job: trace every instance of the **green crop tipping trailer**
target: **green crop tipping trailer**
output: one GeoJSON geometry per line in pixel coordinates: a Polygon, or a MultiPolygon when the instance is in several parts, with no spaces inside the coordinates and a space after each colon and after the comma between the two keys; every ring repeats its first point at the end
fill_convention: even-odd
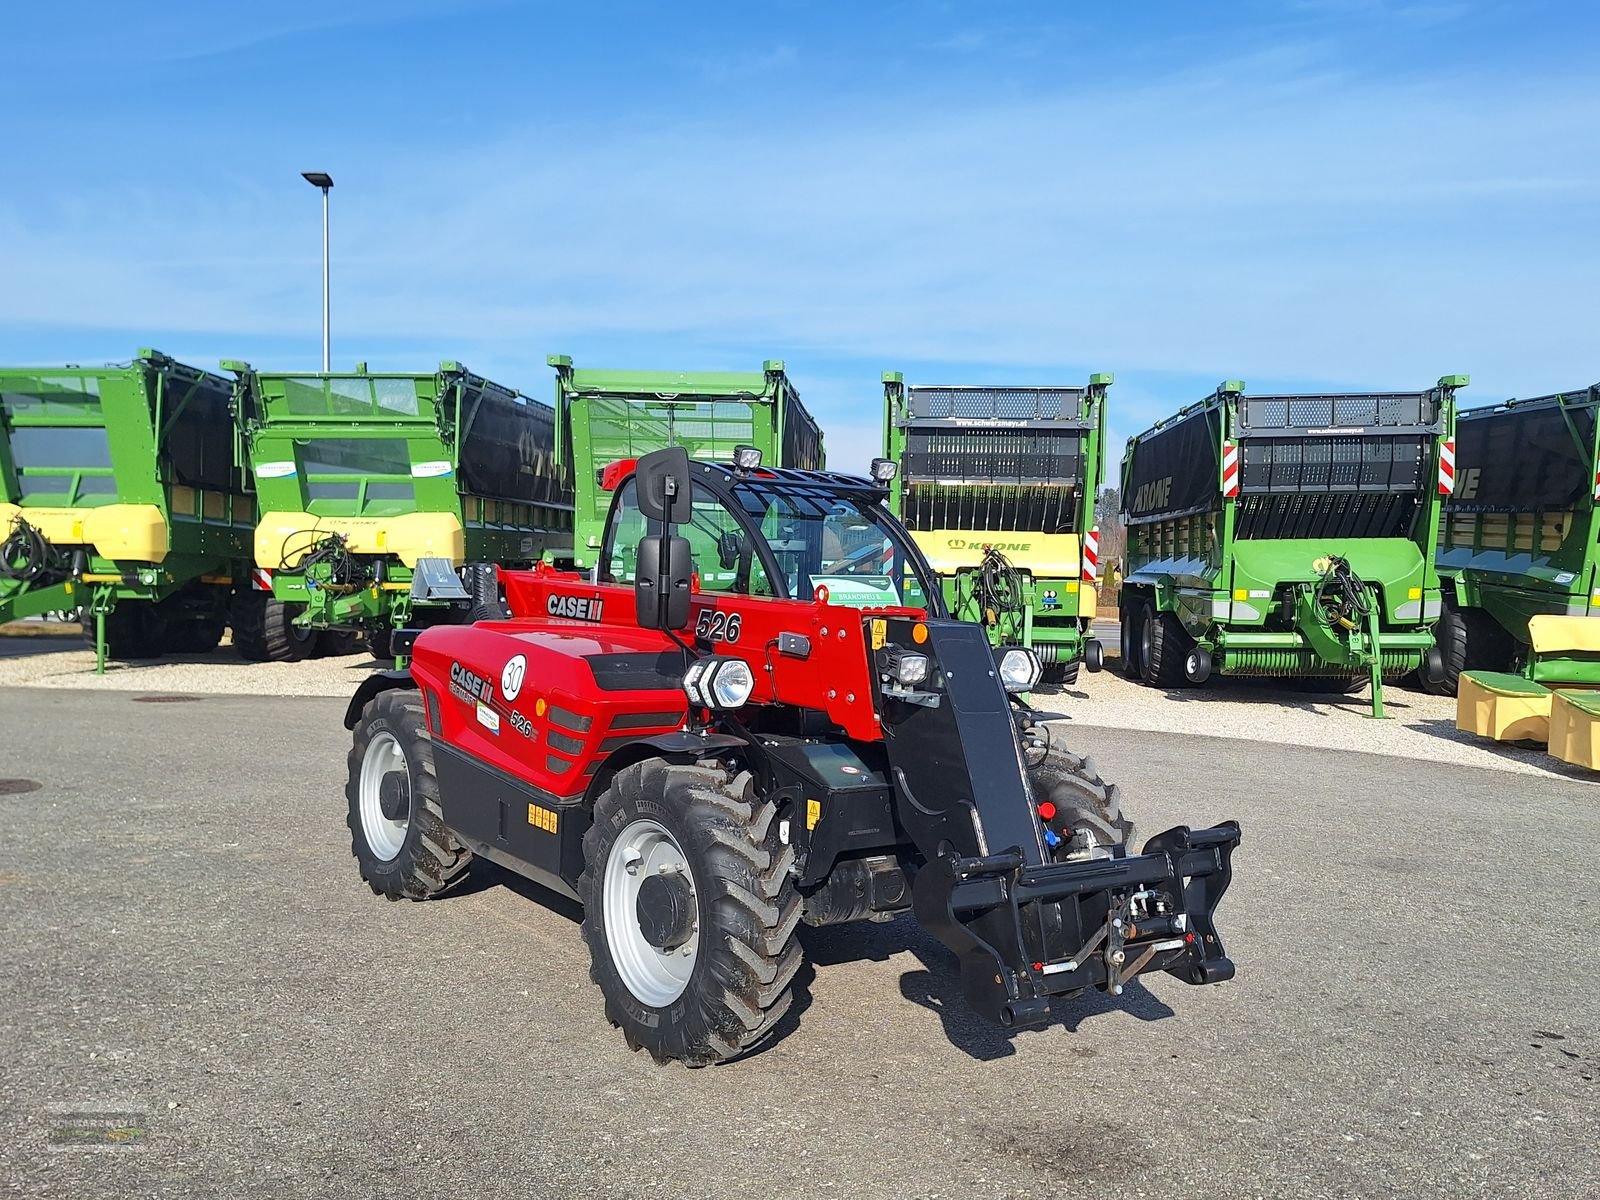
{"type": "Polygon", "coordinates": [[[479,377],[452,361],[427,374],[369,372],[364,363],[348,374],[269,373],[228,361],[235,385],[262,510],[254,541],[253,588],[240,593],[234,616],[234,643],[247,659],[297,660],[321,649],[344,650],[357,631],[364,633],[375,658],[390,659],[390,635],[395,628],[480,619],[501,612],[495,566],[530,566],[548,553],[563,558],[571,552],[571,483],[555,459],[554,416],[549,406],[479,377]]]}
{"type": "Polygon", "coordinates": [[[242,460],[227,379],[181,364],[151,349],[126,364],[92,368],[0,368],[0,621],[55,612],[78,611],[97,647],[97,668],[103,671],[106,658],[146,658],[168,653],[198,653],[215,649],[224,631],[235,583],[247,569],[256,508],[242,460]]]}
{"type": "Polygon", "coordinates": [[[1434,679],[1443,668],[1432,630],[1442,607],[1434,560],[1442,503],[1453,478],[1454,395],[1468,378],[1448,375],[1426,392],[1246,396],[1243,383],[1226,382],[1211,396],[1129,440],[1121,472],[1128,561],[1120,607],[1124,667],[1128,674],[1160,688],[1203,683],[1212,674],[1302,678],[1310,689],[1353,692],[1370,681],[1374,716],[1382,716],[1382,681],[1416,671],[1434,679]]]}
{"type": "Polygon", "coordinates": [[[901,372],[885,372],[882,378],[885,391],[884,455],[899,465],[888,502],[941,578],[947,605],[953,617],[985,625],[992,644],[1033,646],[1044,665],[1044,682],[1073,683],[1083,662],[1099,670],[1101,649],[1091,633],[1098,599],[1098,536],[1093,509],[1102,476],[1109,374],[1092,374],[1086,387],[906,386],[901,372]]]}
{"type": "Polygon", "coordinates": [[[695,460],[731,461],[736,446],[754,446],[767,465],[820,470],[826,465],[821,431],[802,403],[780,360],[767,360],[760,372],[669,372],[575,368],[569,355],[550,355],[547,361],[556,371],[555,403],[558,456],[574,481],[576,518],[571,565],[587,570],[597,563],[612,495],[599,485],[601,472],[612,463],[636,459],[656,449],[681,444],[695,460]]]}
{"type": "MultiPolygon", "coordinates": [[[[1462,412],[1456,425],[1456,487],[1446,502],[1437,560],[1446,605],[1437,632],[1445,667],[1441,678],[1425,686],[1438,693],[1454,695],[1461,670],[1511,671],[1528,668],[1529,618],[1539,614],[1575,616],[1600,615],[1600,577],[1597,573],[1597,510],[1600,506],[1600,389],[1600,385],[1462,412]]],[[[1570,681],[1600,683],[1598,676],[1570,681]]]]}

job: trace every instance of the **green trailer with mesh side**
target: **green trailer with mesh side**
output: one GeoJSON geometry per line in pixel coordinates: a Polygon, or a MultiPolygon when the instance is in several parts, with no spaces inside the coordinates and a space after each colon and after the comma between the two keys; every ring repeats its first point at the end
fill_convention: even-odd
{"type": "MultiPolygon", "coordinates": [[[[1461,671],[1530,672],[1529,621],[1535,615],[1600,616],[1600,420],[1600,383],[1589,387],[1463,411],[1455,424],[1455,487],[1445,503],[1437,560],[1445,605],[1437,632],[1444,661],[1443,677],[1424,686],[1440,694],[1455,694],[1461,671]]],[[[1574,664],[1570,682],[1600,684],[1592,664],[1574,664]]]]}
{"type": "Polygon", "coordinates": [[[552,355],[546,360],[556,371],[555,410],[558,456],[573,480],[576,514],[571,565],[586,570],[597,563],[612,495],[599,485],[601,473],[611,463],[639,458],[650,451],[673,445],[685,446],[692,458],[730,462],[737,446],[754,446],[768,465],[820,470],[826,465],[822,433],[786,373],[783,361],[767,360],[759,372],[676,372],[575,368],[570,356],[552,355]]]}
{"type": "Polygon", "coordinates": [[[1442,501],[1449,490],[1456,390],[1467,385],[1466,376],[1447,376],[1426,391],[1252,396],[1236,381],[1128,441],[1122,472],[1127,567],[1120,598],[1124,670],[1152,687],[1176,688],[1203,683],[1213,674],[1294,678],[1302,689],[1350,693],[1371,685],[1374,716],[1382,716],[1382,681],[1419,671],[1434,678],[1442,668],[1433,630],[1442,606],[1435,558],[1442,501]]]}
{"type": "Polygon", "coordinates": [[[97,668],[103,671],[107,657],[134,659],[214,650],[223,635],[234,590],[247,571],[257,511],[239,442],[228,380],[143,349],[130,363],[100,367],[0,368],[0,622],[51,613],[77,613],[97,648],[97,668]]]}
{"type": "Polygon", "coordinates": [[[496,566],[529,567],[546,555],[569,556],[573,513],[569,478],[556,459],[552,408],[447,361],[427,373],[374,373],[361,364],[351,373],[264,372],[238,361],[222,364],[232,371],[261,510],[253,545],[253,586],[237,598],[233,641],[247,659],[296,660],[320,649],[346,649],[356,633],[364,634],[375,658],[390,659],[390,634],[397,628],[480,619],[500,613],[496,566]]]}
{"type": "Polygon", "coordinates": [[[1102,655],[1092,627],[1098,601],[1099,565],[1095,502],[1102,478],[1110,374],[1091,374],[1086,386],[907,386],[901,372],[884,372],[884,456],[899,464],[888,501],[939,575],[951,615],[986,626],[993,645],[1030,645],[1040,657],[1046,683],[1073,684],[1084,661],[1095,671],[1102,655]]]}

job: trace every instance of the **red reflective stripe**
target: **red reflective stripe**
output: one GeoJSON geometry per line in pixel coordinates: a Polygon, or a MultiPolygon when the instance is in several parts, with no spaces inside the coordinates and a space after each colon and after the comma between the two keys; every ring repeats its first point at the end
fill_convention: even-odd
{"type": "Polygon", "coordinates": [[[252,569],[252,585],[255,590],[272,591],[272,570],[258,567],[252,569]]]}
{"type": "Polygon", "coordinates": [[[1084,540],[1083,553],[1082,579],[1093,583],[1098,577],[1098,528],[1094,527],[1087,533],[1084,540]]]}
{"type": "Polygon", "coordinates": [[[1441,443],[1440,452],[1438,482],[1438,492],[1443,495],[1448,495],[1453,492],[1455,477],[1455,443],[1453,439],[1446,439],[1441,443]]]}
{"type": "Polygon", "coordinates": [[[1222,489],[1225,497],[1236,497],[1239,493],[1239,453],[1237,443],[1230,441],[1225,444],[1222,459],[1222,489]]]}

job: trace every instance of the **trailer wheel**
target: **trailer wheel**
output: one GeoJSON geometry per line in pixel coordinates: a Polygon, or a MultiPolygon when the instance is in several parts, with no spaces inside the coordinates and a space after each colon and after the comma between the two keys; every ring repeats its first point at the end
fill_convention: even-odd
{"type": "Polygon", "coordinates": [[[315,652],[317,657],[338,657],[350,654],[356,650],[359,636],[357,631],[326,629],[317,634],[315,652]]]}
{"type": "Polygon", "coordinates": [[[1123,813],[1119,788],[1102,780],[1093,759],[1075,754],[1065,746],[1065,738],[1048,722],[1029,730],[1024,747],[1029,781],[1036,804],[1054,806],[1046,823],[1062,841],[1053,850],[1058,861],[1098,849],[1115,851],[1133,844],[1135,826],[1123,813]]]}
{"type": "Polygon", "coordinates": [[[1127,598],[1119,605],[1120,627],[1120,651],[1122,672],[1127,678],[1137,681],[1142,677],[1138,652],[1141,633],[1142,600],[1127,598]]]}
{"type": "Polygon", "coordinates": [[[265,639],[264,610],[267,594],[255,591],[241,591],[235,593],[230,607],[229,622],[231,629],[231,640],[236,652],[245,660],[258,662],[267,660],[268,652],[265,639]]]}
{"type": "Polygon", "coordinates": [[[452,836],[444,822],[422,697],[412,689],[394,689],[380,693],[366,706],[355,728],[353,745],[348,757],[347,821],[360,874],[374,893],[392,899],[423,899],[439,894],[462,875],[473,855],[452,836]]]}
{"type": "Polygon", "coordinates": [[[653,759],[622,769],[595,803],[593,824],[584,837],[584,867],[578,886],[584,909],[582,932],[591,954],[591,977],[603,992],[606,1018],[621,1028],[631,1049],[648,1049],[656,1061],[702,1066],[739,1056],[767,1037],[792,1002],[792,984],[803,958],[796,934],[802,906],[791,872],[795,850],[781,841],[776,804],[755,794],[753,776],[710,766],[677,765],[653,759]]]}
{"type": "Polygon", "coordinates": [[[206,654],[215,650],[220,642],[227,622],[219,615],[198,617],[170,623],[167,632],[167,647],[172,652],[190,654],[206,654]]]}
{"type": "Polygon", "coordinates": [[[501,596],[496,566],[491,563],[471,563],[461,568],[464,586],[471,599],[468,617],[469,624],[487,620],[508,620],[509,612],[501,596]]]}
{"type": "Polygon", "coordinates": [[[387,627],[368,627],[365,631],[365,639],[369,652],[375,660],[392,665],[395,656],[392,651],[391,639],[393,630],[387,627]]]}
{"type": "Polygon", "coordinates": [[[285,662],[301,661],[311,656],[316,650],[318,631],[294,623],[294,619],[301,610],[301,606],[287,603],[269,596],[262,607],[263,637],[267,658],[272,661],[285,662]]]}
{"type": "Polygon", "coordinates": [[[1070,662],[1056,661],[1042,666],[1041,679],[1042,684],[1065,687],[1074,686],[1077,682],[1080,670],[1080,661],[1075,659],[1070,662]]]}
{"type": "MultiPolygon", "coordinates": [[[[140,660],[160,657],[166,650],[167,625],[153,602],[125,600],[116,604],[105,616],[105,631],[108,658],[119,660],[140,660]]],[[[83,609],[81,619],[85,641],[92,647],[96,642],[96,627],[94,615],[87,609],[83,609]]]]}
{"type": "Polygon", "coordinates": [[[1183,670],[1185,658],[1193,642],[1174,614],[1164,612],[1157,614],[1147,608],[1141,623],[1141,676],[1144,682],[1155,687],[1176,688],[1188,684],[1183,670]]]}

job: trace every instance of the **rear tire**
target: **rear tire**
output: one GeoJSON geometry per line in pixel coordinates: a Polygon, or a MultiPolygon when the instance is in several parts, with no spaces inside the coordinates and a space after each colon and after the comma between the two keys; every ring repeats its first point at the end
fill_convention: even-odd
{"type": "Polygon", "coordinates": [[[741,1056],[768,1036],[792,1002],[792,985],[803,958],[796,934],[802,906],[791,872],[795,850],[780,841],[776,804],[757,795],[749,772],[734,774],[715,766],[676,765],[655,758],[621,770],[595,803],[593,823],[584,838],[585,866],[578,885],[584,908],[582,932],[591,954],[591,977],[603,993],[606,1018],[621,1028],[631,1049],[648,1049],[656,1061],[702,1066],[741,1056]],[[673,911],[691,914],[694,931],[646,934],[642,885],[630,885],[626,856],[641,838],[658,837],[663,830],[673,848],[664,852],[679,882],[673,911]],[[690,961],[675,977],[676,954],[690,961]],[[627,901],[630,887],[640,895],[630,907],[627,901]],[[662,950],[650,936],[667,942],[662,950]]]}
{"type": "Polygon", "coordinates": [[[294,619],[300,612],[303,606],[290,604],[269,596],[262,607],[263,639],[268,660],[280,662],[298,662],[310,657],[316,649],[318,630],[294,624],[294,619]]]}
{"type": "Polygon", "coordinates": [[[347,819],[359,872],[374,893],[392,899],[426,899],[442,892],[463,875],[473,856],[450,833],[444,822],[421,694],[413,690],[397,689],[381,693],[363,709],[348,758],[347,819]]]}
{"type": "Polygon", "coordinates": [[[1512,669],[1515,652],[1514,641],[1501,625],[1480,608],[1459,609],[1447,603],[1435,629],[1436,642],[1442,656],[1444,669],[1440,680],[1430,683],[1420,670],[1416,676],[1417,684],[1426,692],[1436,695],[1457,695],[1460,673],[1471,670],[1508,671],[1512,669]]]}
{"type": "Polygon", "coordinates": [[[1147,609],[1142,627],[1140,650],[1142,680],[1153,687],[1172,688],[1186,686],[1188,682],[1184,670],[1184,660],[1193,642],[1174,614],[1163,612],[1155,615],[1147,609]]]}
{"type": "Polygon", "coordinates": [[[1093,759],[1070,752],[1061,733],[1053,733],[1053,722],[1035,726],[1025,735],[1024,748],[1028,777],[1036,805],[1049,802],[1055,805],[1055,815],[1045,823],[1063,840],[1051,851],[1060,862],[1099,848],[1118,853],[1131,846],[1135,836],[1134,824],[1123,813],[1119,788],[1102,780],[1093,759]]]}

